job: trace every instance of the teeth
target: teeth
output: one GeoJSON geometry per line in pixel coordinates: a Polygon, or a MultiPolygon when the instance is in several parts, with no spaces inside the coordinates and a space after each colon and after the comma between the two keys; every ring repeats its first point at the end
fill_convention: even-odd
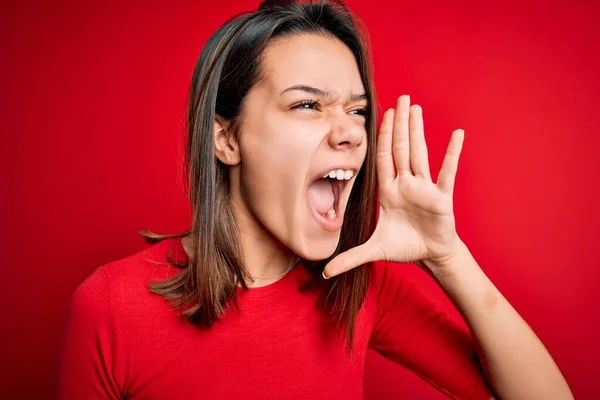
{"type": "Polygon", "coordinates": [[[338,169],[330,171],[327,175],[326,173],[323,177],[324,178],[328,178],[340,180],[350,180],[354,175],[354,170],[349,170],[338,169]]]}
{"type": "Polygon", "coordinates": [[[330,210],[327,213],[327,218],[330,220],[332,220],[336,218],[336,213],[333,206],[332,206],[330,210]]]}

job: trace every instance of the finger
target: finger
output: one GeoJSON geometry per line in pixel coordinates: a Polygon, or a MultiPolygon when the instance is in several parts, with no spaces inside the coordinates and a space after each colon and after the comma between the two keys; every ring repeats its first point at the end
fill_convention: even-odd
{"type": "Polygon", "coordinates": [[[323,271],[323,276],[325,280],[348,271],[361,265],[379,260],[384,259],[382,252],[375,246],[367,242],[365,244],[355,247],[340,254],[328,263],[323,271]]]}
{"type": "Polygon", "coordinates": [[[457,172],[459,159],[464,140],[464,132],[461,128],[453,132],[438,176],[437,184],[440,189],[446,193],[451,194],[453,193],[456,174],[457,172]]]}
{"type": "Polygon", "coordinates": [[[392,150],[395,165],[398,171],[398,175],[412,174],[410,168],[409,149],[410,151],[409,132],[409,117],[410,97],[407,95],[403,95],[398,98],[394,119],[393,127],[392,150]]]}
{"type": "Polygon", "coordinates": [[[431,177],[428,158],[428,151],[425,139],[422,112],[422,108],[418,105],[413,105],[410,107],[409,120],[410,164],[413,173],[417,176],[419,176],[431,181],[431,177]]]}
{"type": "Polygon", "coordinates": [[[395,178],[396,173],[392,153],[392,139],[393,127],[394,109],[389,109],[383,114],[377,145],[377,170],[378,180],[380,185],[387,180],[395,178]]]}

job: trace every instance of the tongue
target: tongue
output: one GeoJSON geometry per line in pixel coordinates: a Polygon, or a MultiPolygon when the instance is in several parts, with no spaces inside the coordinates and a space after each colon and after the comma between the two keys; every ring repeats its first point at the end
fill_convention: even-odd
{"type": "Polygon", "coordinates": [[[309,190],[308,188],[309,198],[312,206],[318,213],[323,214],[327,213],[333,205],[334,201],[334,196],[331,183],[328,179],[319,179],[310,185],[309,190]]]}

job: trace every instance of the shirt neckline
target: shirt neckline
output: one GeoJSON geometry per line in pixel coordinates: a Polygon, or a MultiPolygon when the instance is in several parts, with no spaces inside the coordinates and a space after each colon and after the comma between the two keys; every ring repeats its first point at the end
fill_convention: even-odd
{"type": "MultiPolygon", "coordinates": [[[[288,273],[278,280],[265,286],[245,289],[241,287],[237,287],[236,293],[240,302],[247,300],[253,300],[266,298],[282,294],[288,294],[293,290],[298,290],[302,282],[309,279],[309,274],[301,260],[296,266],[291,269],[288,273]]],[[[171,249],[171,258],[178,263],[187,263],[189,260],[180,237],[166,239],[169,244],[168,249],[171,249]]]]}

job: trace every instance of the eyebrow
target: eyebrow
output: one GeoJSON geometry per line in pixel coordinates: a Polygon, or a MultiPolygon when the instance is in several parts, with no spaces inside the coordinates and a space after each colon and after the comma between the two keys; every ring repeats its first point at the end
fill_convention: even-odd
{"type": "MultiPolygon", "coordinates": [[[[331,99],[334,97],[332,93],[313,87],[306,85],[294,85],[282,91],[280,95],[282,95],[287,92],[292,91],[301,91],[317,96],[327,99],[331,99]]],[[[368,100],[368,97],[366,93],[359,94],[353,93],[350,97],[351,102],[357,102],[363,100],[368,100]]]]}

